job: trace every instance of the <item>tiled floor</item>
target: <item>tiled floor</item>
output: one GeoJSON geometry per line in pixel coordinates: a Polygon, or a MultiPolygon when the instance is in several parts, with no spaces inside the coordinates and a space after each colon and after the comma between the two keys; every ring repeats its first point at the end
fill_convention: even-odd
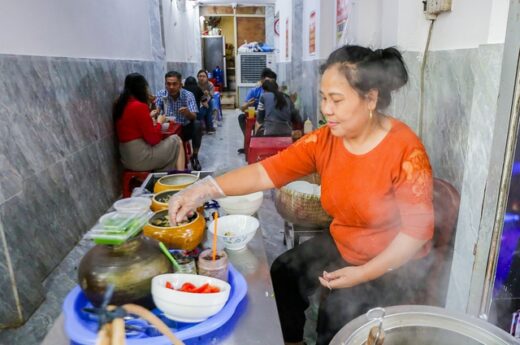
{"type": "MultiPolygon", "coordinates": [[[[82,257],[92,246],[91,242],[87,240],[81,240],[77,246],[72,250],[62,262],[49,276],[43,283],[48,292],[45,301],[24,326],[13,330],[7,330],[0,332],[0,345],[13,345],[17,344],[30,345],[40,344],[46,334],[61,311],[61,305],[66,295],[77,283],[77,267],[82,257]]],[[[243,147],[243,137],[240,131],[235,110],[225,110],[222,127],[218,127],[216,135],[204,135],[199,159],[203,170],[209,170],[214,171],[218,174],[245,164],[244,155],[237,154],[237,149],[243,147]]],[[[258,213],[264,238],[268,261],[270,263],[285,250],[283,243],[283,220],[275,210],[271,191],[265,193],[264,202],[258,213]]]]}

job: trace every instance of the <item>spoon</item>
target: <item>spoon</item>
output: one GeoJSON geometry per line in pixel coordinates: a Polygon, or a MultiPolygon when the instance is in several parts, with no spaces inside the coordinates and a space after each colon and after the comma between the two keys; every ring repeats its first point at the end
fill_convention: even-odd
{"type": "Polygon", "coordinates": [[[176,271],[180,271],[181,269],[180,265],[177,262],[166,247],[163,242],[159,242],[159,246],[160,248],[166,256],[172,263],[176,271]]]}

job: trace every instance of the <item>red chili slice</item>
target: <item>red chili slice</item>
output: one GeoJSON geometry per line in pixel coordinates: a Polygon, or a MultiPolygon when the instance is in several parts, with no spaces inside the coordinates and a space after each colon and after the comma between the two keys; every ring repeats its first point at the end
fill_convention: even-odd
{"type": "Polygon", "coordinates": [[[194,292],[196,288],[196,286],[191,283],[187,282],[183,284],[179,290],[179,291],[190,292],[194,292]]]}
{"type": "Polygon", "coordinates": [[[167,281],[165,285],[166,288],[170,289],[174,289],[172,284],[168,281],[167,281]]]}
{"type": "Polygon", "coordinates": [[[197,288],[192,292],[196,293],[204,293],[206,288],[210,285],[207,283],[204,284],[197,288]]]}
{"type": "Polygon", "coordinates": [[[210,285],[209,288],[210,292],[209,290],[209,293],[216,293],[220,292],[220,288],[219,288],[215,286],[210,285]]]}

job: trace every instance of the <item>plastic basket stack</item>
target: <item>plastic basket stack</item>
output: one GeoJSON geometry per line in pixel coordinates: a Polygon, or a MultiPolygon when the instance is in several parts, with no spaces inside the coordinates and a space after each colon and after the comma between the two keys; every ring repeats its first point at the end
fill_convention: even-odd
{"type": "MultiPolygon", "coordinates": [[[[285,186],[275,191],[275,206],[278,212],[286,221],[296,225],[311,228],[325,228],[329,226],[332,220],[332,218],[326,213],[321,204],[320,196],[316,194],[310,194],[297,191],[286,186],[285,186]]],[[[314,174],[301,179],[314,184],[319,184],[319,177],[314,174]]]]}

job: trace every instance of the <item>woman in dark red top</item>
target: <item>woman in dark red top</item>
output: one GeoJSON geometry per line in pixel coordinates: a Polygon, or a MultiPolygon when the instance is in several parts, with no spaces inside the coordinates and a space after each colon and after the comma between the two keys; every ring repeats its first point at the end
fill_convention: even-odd
{"type": "Polygon", "coordinates": [[[181,139],[175,135],[170,136],[162,140],[161,127],[166,120],[165,115],[158,115],[157,109],[150,112],[148,102],[148,84],[145,78],[136,72],[126,76],[124,90],[116,102],[113,109],[113,116],[117,135],[119,142],[119,148],[123,165],[128,169],[136,171],[149,171],[153,170],[162,171],[185,168],[185,158],[181,139]]]}

